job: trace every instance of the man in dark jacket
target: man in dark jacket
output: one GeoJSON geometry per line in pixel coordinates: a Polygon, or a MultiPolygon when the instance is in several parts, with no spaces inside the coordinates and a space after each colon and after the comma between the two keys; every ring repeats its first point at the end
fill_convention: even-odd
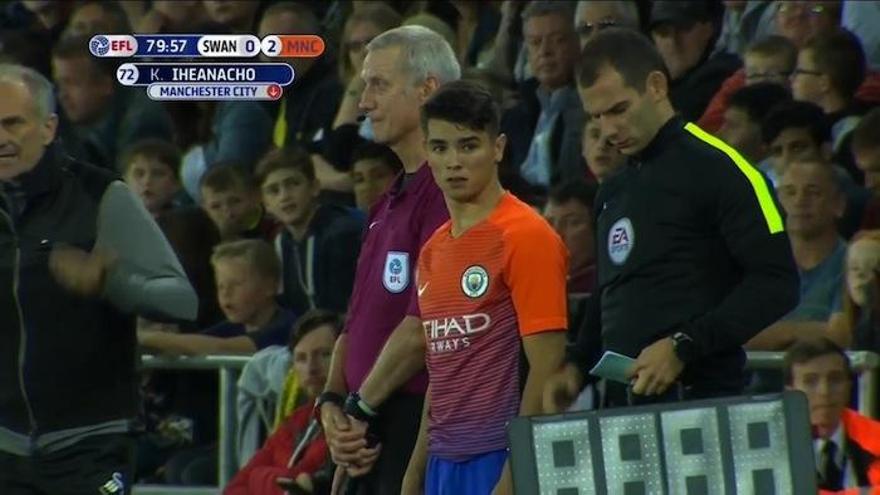
{"type": "Polygon", "coordinates": [[[133,442],[129,436],[129,424],[137,409],[134,313],[155,319],[194,319],[198,302],[174,253],[141,202],[117,176],[65,156],[53,142],[57,127],[52,84],[36,71],[12,64],[0,64],[0,299],[0,493],[81,495],[130,493],[133,442]]]}
{"type": "Polygon", "coordinates": [[[507,152],[511,163],[525,180],[541,196],[545,196],[548,189],[565,180],[587,178],[581,155],[581,131],[584,119],[573,77],[573,66],[578,50],[578,39],[574,29],[574,3],[547,1],[533,1],[523,12],[523,30],[529,61],[536,79],[523,85],[521,103],[506,111],[501,124],[502,130],[508,137],[507,152]]]}
{"type": "Polygon", "coordinates": [[[320,204],[318,198],[320,186],[316,179],[314,165],[307,151],[298,146],[271,151],[257,166],[257,178],[266,210],[284,226],[275,241],[282,264],[282,305],[301,315],[309,310],[318,308],[342,314],[346,312],[352,291],[364,224],[364,217],[359,211],[335,204],[320,204]]]}
{"type": "Polygon", "coordinates": [[[724,81],[742,65],[738,56],[728,53],[712,53],[720,31],[723,8],[720,0],[658,0],[653,3],[651,13],[651,35],[670,73],[669,92],[673,106],[687,121],[696,121],[702,114],[724,81]]]}
{"type": "MultiPolygon", "coordinates": [[[[582,53],[579,86],[586,113],[599,124],[602,136],[629,158],[626,169],[604,182],[595,203],[597,222],[598,308],[591,312],[585,337],[601,329],[602,348],[634,358],[628,373],[633,401],[736,395],[744,386],[745,342],[794,307],[798,297],[798,276],[779,210],[765,178],[735,150],[698,127],[677,117],[669,100],[667,70],[656,48],[640,33],[608,28],[589,41],[582,53]]],[[[559,409],[565,396],[576,393],[584,378],[583,367],[592,349],[576,348],[570,362],[545,391],[545,408],[559,409]]],[[[610,405],[627,404],[627,390],[623,384],[609,382],[607,400],[610,405]]]]}

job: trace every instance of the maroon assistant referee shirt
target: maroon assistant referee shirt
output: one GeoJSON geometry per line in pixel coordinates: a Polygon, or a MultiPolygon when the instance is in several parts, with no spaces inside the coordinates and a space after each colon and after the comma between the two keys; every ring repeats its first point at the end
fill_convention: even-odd
{"type": "MultiPolygon", "coordinates": [[[[439,226],[443,224],[449,217],[442,193],[435,183],[429,167],[424,163],[415,173],[398,177],[389,190],[370,211],[365,235],[358,260],[353,291],[346,324],[347,342],[345,361],[345,376],[348,390],[357,391],[375,362],[388,337],[407,313],[407,309],[417,296],[415,272],[421,247],[439,226]]],[[[411,393],[424,394],[428,377],[423,371],[404,386],[403,391],[411,393]]]]}

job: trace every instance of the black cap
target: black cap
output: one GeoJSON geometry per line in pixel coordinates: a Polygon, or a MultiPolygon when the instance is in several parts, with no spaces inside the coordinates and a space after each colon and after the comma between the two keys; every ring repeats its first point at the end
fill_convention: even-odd
{"type": "Polygon", "coordinates": [[[688,26],[698,22],[715,22],[720,21],[723,11],[723,4],[718,0],[655,0],[652,5],[650,23],[651,30],[659,24],[671,24],[675,26],[688,26]]]}

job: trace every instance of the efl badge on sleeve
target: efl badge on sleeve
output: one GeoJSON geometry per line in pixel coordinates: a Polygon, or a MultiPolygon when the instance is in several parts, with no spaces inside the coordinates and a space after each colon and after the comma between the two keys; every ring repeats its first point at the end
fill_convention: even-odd
{"type": "Polygon", "coordinates": [[[390,251],[387,253],[383,275],[383,286],[390,292],[395,293],[399,293],[403,291],[407,288],[409,280],[409,254],[405,252],[390,251]]]}

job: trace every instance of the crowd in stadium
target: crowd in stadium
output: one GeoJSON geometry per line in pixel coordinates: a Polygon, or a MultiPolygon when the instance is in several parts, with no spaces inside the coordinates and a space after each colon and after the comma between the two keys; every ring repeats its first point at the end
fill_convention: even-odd
{"type": "Polygon", "coordinates": [[[194,0],[11,1],[0,3],[0,452],[0,495],[130,494],[134,483],[218,486],[218,384],[214,371],[138,370],[140,355],[252,355],[238,383],[236,438],[239,473],[222,489],[225,495],[513,493],[504,425],[515,416],[797,389],[808,396],[821,493],[880,486],[880,424],[858,413],[848,350],[880,352],[880,1],[854,0],[194,0]],[[327,46],[320,58],[286,58],[296,76],[278,101],[155,101],[116,80],[120,58],[95,58],[88,49],[93,34],[318,34],[327,46]],[[635,359],[628,386],[599,381],[588,372],[608,349],[635,359]],[[746,372],[744,351],[787,351],[784,371],[746,372]]]}

